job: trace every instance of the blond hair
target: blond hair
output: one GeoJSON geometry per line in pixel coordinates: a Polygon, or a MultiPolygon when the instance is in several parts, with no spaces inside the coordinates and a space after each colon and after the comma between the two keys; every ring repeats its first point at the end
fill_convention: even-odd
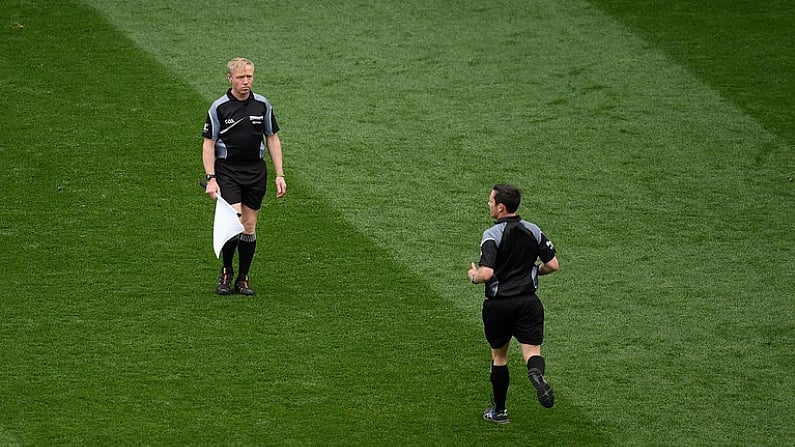
{"type": "Polygon", "coordinates": [[[252,61],[248,59],[240,57],[231,59],[227,64],[226,69],[226,75],[231,76],[234,71],[245,66],[249,66],[254,67],[254,65],[252,61]]]}

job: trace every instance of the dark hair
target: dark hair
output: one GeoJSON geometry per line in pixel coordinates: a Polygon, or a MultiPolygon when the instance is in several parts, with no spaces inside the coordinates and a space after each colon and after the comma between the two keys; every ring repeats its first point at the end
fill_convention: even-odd
{"type": "Polygon", "coordinates": [[[521,202],[521,191],[517,188],[511,185],[503,184],[498,184],[493,187],[495,193],[494,198],[495,204],[503,204],[505,207],[507,212],[511,213],[515,213],[521,202]]]}

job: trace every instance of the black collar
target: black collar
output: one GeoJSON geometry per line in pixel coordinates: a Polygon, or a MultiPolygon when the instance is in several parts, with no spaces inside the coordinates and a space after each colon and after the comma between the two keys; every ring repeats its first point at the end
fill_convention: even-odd
{"type": "Polygon", "coordinates": [[[513,216],[508,216],[500,218],[496,220],[495,219],[495,224],[497,224],[505,222],[517,222],[521,220],[521,217],[518,215],[511,215],[513,216]]]}

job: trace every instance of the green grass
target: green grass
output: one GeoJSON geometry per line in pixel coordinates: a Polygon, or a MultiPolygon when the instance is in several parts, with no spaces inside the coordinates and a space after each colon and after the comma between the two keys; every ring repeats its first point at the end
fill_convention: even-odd
{"type": "Polygon", "coordinates": [[[19,445],[784,445],[795,442],[793,386],[793,204],[792,51],[786,2],[764,2],[753,12],[727,1],[713,8],[689,1],[665,9],[657,2],[381,2],[292,2],[230,5],[206,1],[88,1],[9,1],[0,12],[0,77],[3,87],[0,243],[5,280],[0,325],[0,444],[19,445]],[[557,245],[563,270],[542,283],[548,318],[545,352],[559,403],[547,412],[535,402],[514,354],[510,427],[491,427],[479,419],[489,397],[488,356],[478,317],[480,294],[463,276],[488,220],[485,202],[492,183],[514,181],[528,192],[521,213],[541,225],[557,245]],[[260,292],[256,299],[220,299],[211,292],[218,266],[209,244],[212,203],[200,194],[200,129],[208,104],[224,90],[223,63],[236,54],[257,61],[256,90],[270,97],[281,123],[290,192],[284,200],[266,200],[252,279],[260,292]]]}
{"type": "Polygon", "coordinates": [[[662,2],[656,0],[634,1],[610,0],[591,1],[642,34],[644,38],[662,49],[677,62],[682,64],[726,98],[789,144],[790,150],[795,139],[795,127],[792,119],[795,108],[795,98],[791,93],[795,88],[795,78],[791,74],[795,68],[795,56],[786,37],[795,34],[795,22],[791,19],[795,6],[792,2],[777,0],[758,2],[748,2],[737,0],[723,0],[711,2],[690,1],[662,2]]]}

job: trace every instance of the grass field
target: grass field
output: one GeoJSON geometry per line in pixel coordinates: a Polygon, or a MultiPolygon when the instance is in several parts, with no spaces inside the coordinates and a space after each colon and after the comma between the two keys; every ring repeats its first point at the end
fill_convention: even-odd
{"type": "Polygon", "coordinates": [[[425,445],[774,446],[795,444],[795,317],[791,303],[795,290],[795,51],[791,1],[553,1],[255,2],[230,4],[206,1],[4,0],[0,12],[1,133],[0,266],[5,275],[0,310],[0,445],[425,445]],[[289,192],[284,199],[267,198],[258,228],[259,246],[252,273],[255,299],[217,297],[213,289],[219,266],[211,247],[212,202],[199,192],[201,129],[209,103],[225,90],[224,63],[239,54],[257,62],[255,90],[268,96],[279,117],[289,192]],[[495,182],[514,182],[526,191],[521,214],[541,226],[560,250],[561,272],[543,279],[541,294],[547,313],[545,356],[558,403],[551,411],[539,407],[514,352],[508,404],[513,424],[496,428],[479,419],[489,401],[488,354],[479,319],[482,290],[467,283],[465,273],[489,220],[485,199],[495,182]]]}

